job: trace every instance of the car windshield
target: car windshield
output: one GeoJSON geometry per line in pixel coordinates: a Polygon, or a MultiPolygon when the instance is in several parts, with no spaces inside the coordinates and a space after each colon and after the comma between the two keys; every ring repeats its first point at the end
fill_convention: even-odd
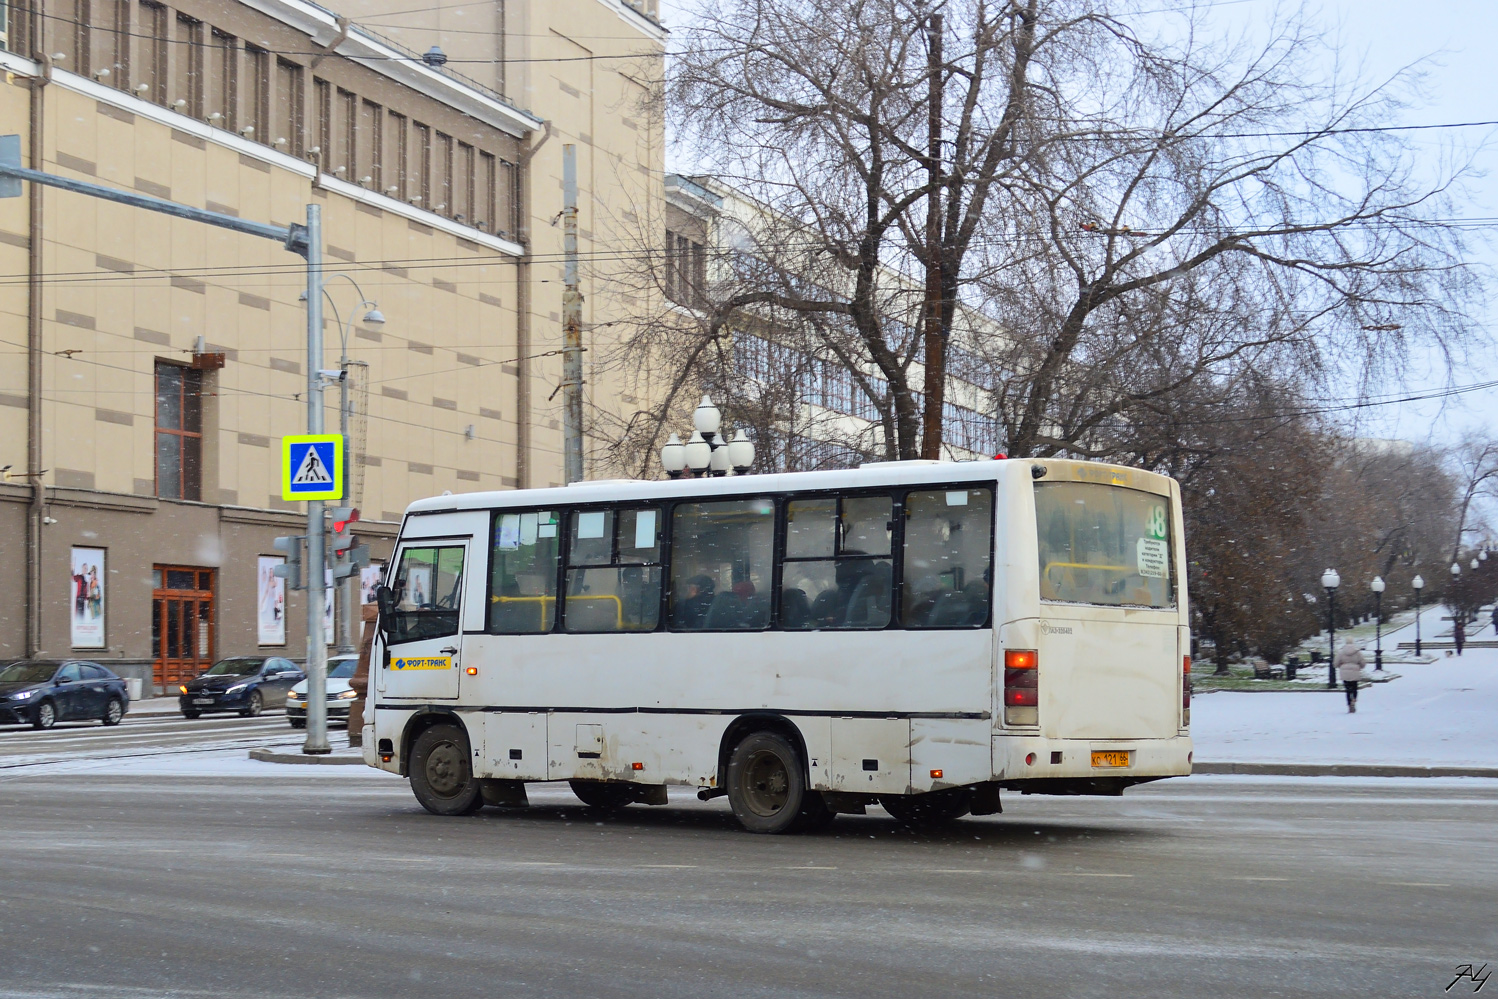
{"type": "Polygon", "coordinates": [[[226,659],[215,664],[203,675],[242,675],[255,673],[259,671],[263,660],[242,658],[240,659],[226,659]]]}
{"type": "Polygon", "coordinates": [[[41,683],[51,679],[58,667],[58,662],[39,661],[13,663],[0,671],[0,683],[24,682],[29,683],[41,683]]]}
{"type": "Polygon", "coordinates": [[[354,675],[357,665],[357,660],[351,658],[330,661],[327,675],[330,679],[334,678],[345,679],[350,678],[354,675]]]}

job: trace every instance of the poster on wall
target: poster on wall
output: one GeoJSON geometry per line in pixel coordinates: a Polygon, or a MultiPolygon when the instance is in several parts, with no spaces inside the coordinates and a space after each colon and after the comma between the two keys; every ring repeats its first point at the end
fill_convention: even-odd
{"type": "Polygon", "coordinates": [[[259,556],[258,561],[258,614],[257,619],[258,645],[282,646],[286,644],[285,603],[285,579],[275,576],[274,569],[284,563],[284,558],[279,556],[259,556]]]}
{"type": "Polygon", "coordinates": [[[363,567],[360,572],[360,586],[361,604],[370,604],[376,602],[376,589],[382,582],[385,569],[385,565],[378,563],[373,563],[363,567]]]}
{"type": "Polygon", "coordinates": [[[328,646],[332,647],[338,644],[335,615],[335,602],[336,594],[334,581],[331,568],[325,568],[324,608],[324,636],[328,646]]]}
{"type": "Polygon", "coordinates": [[[70,605],[71,609],[71,643],[73,648],[105,648],[105,549],[74,547],[71,551],[70,605]]]}

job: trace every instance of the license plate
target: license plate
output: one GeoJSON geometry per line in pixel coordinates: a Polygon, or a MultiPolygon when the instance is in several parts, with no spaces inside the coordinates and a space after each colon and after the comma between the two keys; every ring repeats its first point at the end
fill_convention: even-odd
{"type": "Polygon", "coordinates": [[[1091,766],[1095,768],[1104,767],[1129,767],[1131,751],[1104,750],[1100,751],[1094,750],[1091,754],[1091,766]]]}
{"type": "Polygon", "coordinates": [[[213,699],[205,697],[193,698],[194,704],[204,705],[213,703],[213,699]]]}

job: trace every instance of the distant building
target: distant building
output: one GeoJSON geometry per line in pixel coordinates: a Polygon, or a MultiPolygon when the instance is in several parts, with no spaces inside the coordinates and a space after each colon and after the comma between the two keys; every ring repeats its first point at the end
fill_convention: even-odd
{"type": "MultiPolygon", "coordinates": [[[[374,324],[351,281],[328,281],[325,367],[335,367],[346,328],[352,402],[350,490],[377,558],[386,557],[403,508],[414,498],[452,491],[555,484],[561,476],[557,356],[545,356],[560,344],[560,180],[563,143],[578,145],[583,254],[615,246],[614,218],[661,209],[662,132],[644,97],[660,74],[666,37],[651,4],[611,0],[515,0],[383,14],[392,5],[353,0],[338,13],[302,0],[24,0],[1,6],[0,132],[20,132],[23,165],[281,226],[303,220],[308,202],[322,205],[327,269],[350,277],[386,319],[374,324]]],[[[223,654],[303,654],[302,598],[269,593],[260,570],[275,535],[303,533],[303,508],[280,500],[278,437],[304,431],[306,367],[303,261],[273,243],[60,190],[0,200],[0,425],[7,476],[0,489],[0,655],[89,656],[164,686],[223,654]]],[[[585,276],[585,323],[600,327],[618,304],[585,276]]],[[[602,372],[590,389],[605,403],[616,392],[602,372]]],[[[329,391],[328,427],[338,427],[338,391],[329,391]]]]}

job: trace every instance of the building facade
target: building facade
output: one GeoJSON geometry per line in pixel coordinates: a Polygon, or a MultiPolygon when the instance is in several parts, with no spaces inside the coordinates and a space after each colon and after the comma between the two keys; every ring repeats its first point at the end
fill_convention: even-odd
{"type": "MultiPolygon", "coordinates": [[[[347,370],[347,412],[336,389],[327,393],[326,426],[349,425],[348,503],[363,512],[358,534],[385,558],[405,504],[428,494],[558,483],[561,473],[559,376],[561,232],[549,224],[560,208],[562,145],[578,145],[584,255],[607,253],[638,218],[659,216],[662,138],[643,93],[659,76],[665,33],[644,8],[617,0],[512,0],[480,6],[497,24],[398,23],[364,0],[336,12],[299,0],[27,0],[7,8],[0,132],[19,133],[24,166],[284,227],[321,205],[326,269],[324,368],[347,370]]],[[[304,261],[273,242],[66,191],[27,185],[22,197],[0,199],[0,466],[0,655],[89,656],[160,687],[224,654],[303,654],[303,595],[278,592],[269,572],[275,536],[305,533],[304,509],[281,499],[279,437],[305,431],[307,371],[304,261]]],[[[585,267],[585,324],[605,331],[613,301],[585,267]]],[[[600,370],[589,389],[606,407],[620,392],[600,370]]]]}

